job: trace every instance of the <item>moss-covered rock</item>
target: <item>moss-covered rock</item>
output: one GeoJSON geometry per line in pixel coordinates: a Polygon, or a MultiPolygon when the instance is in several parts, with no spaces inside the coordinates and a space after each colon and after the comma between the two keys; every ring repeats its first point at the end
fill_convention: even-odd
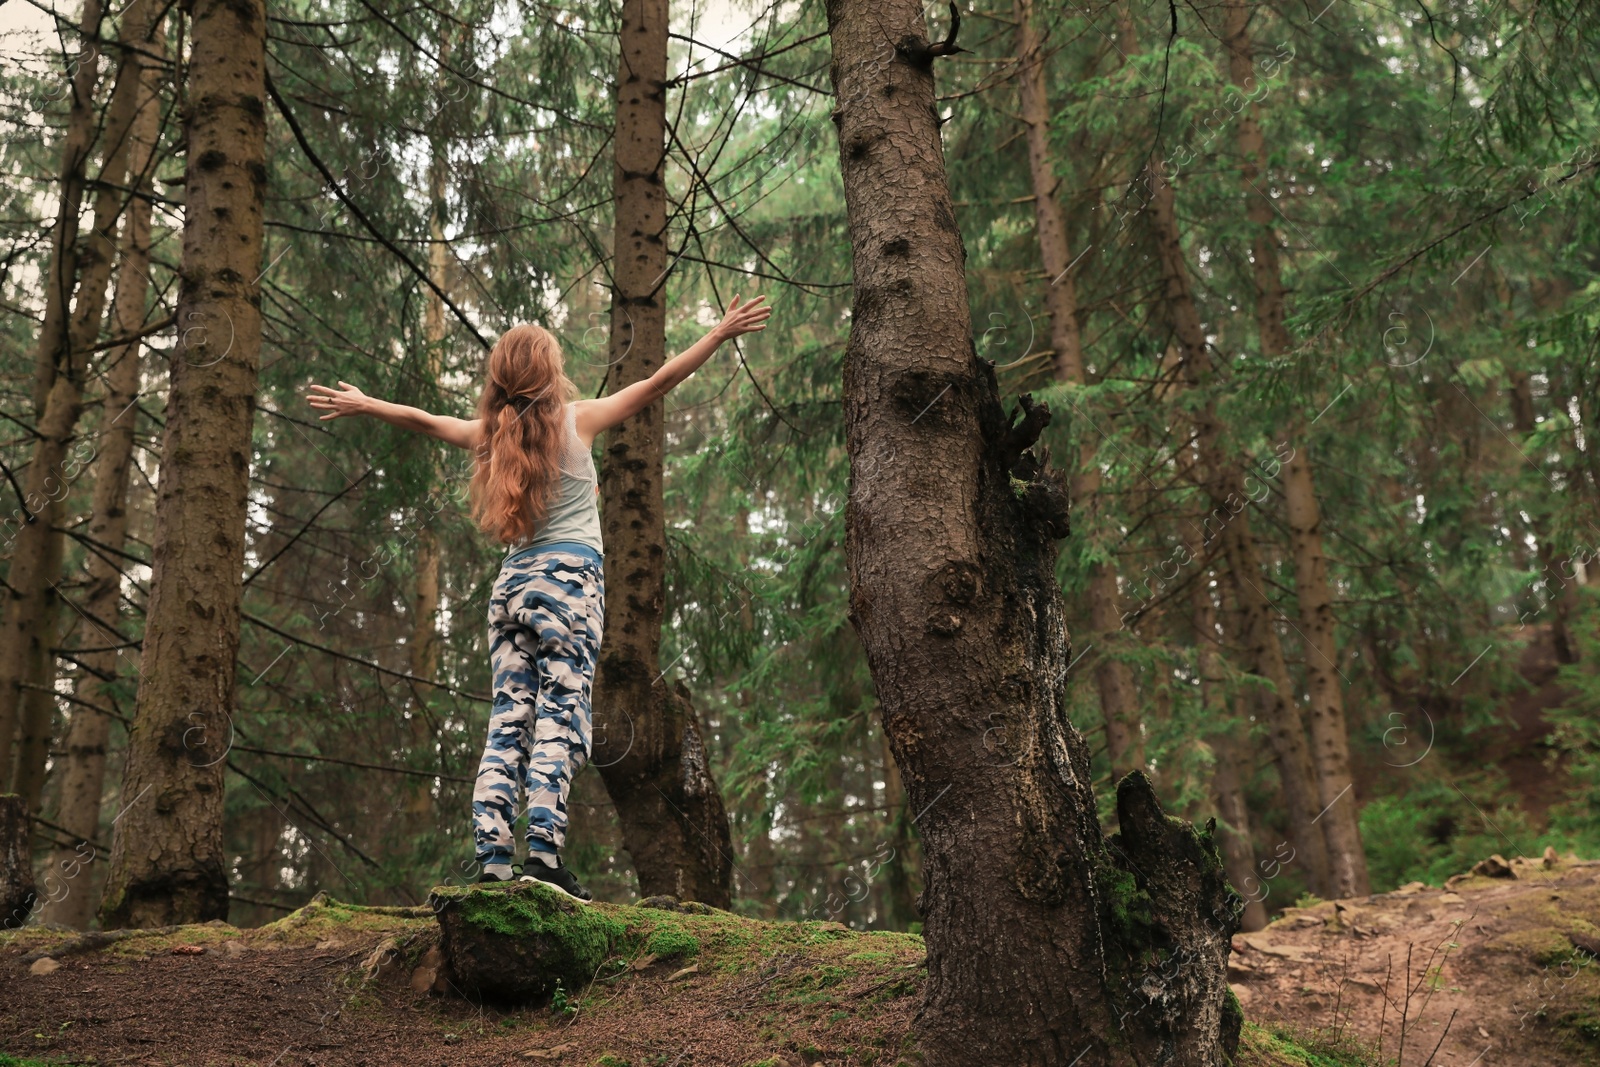
{"type": "Polygon", "coordinates": [[[507,884],[436,888],[430,897],[442,931],[441,946],[450,968],[452,982],[468,995],[508,1001],[539,1000],[551,995],[559,981],[566,989],[583,989],[628,935],[628,926],[597,906],[587,906],[558,891],[535,882],[513,882],[507,884]]]}
{"type": "Polygon", "coordinates": [[[773,943],[822,936],[811,924],[767,924],[694,902],[681,902],[669,897],[649,898],[638,905],[582,903],[537,882],[509,883],[435,888],[430,898],[442,932],[441,943],[453,984],[465,995],[507,1002],[537,1002],[553,994],[558,981],[568,992],[585,990],[597,977],[610,977],[636,962],[697,960],[702,969],[739,970],[757,953],[771,949],[773,943]]]}

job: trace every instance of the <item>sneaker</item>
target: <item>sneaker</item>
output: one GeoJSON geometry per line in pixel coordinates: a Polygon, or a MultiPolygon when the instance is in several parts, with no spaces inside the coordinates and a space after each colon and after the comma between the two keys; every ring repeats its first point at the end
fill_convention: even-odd
{"type": "Polygon", "coordinates": [[[590,893],[558,858],[556,867],[552,867],[539,860],[531,860],[521,866],[519,881],[526,882],[538,881],[557,889],[578,900],[587,901],[593,899],[590,893]]]}
{"type": "Polygon", "coordinates": [[[509,882],[515,879],[515,873],[508,874],[503,878],[484,869],[476,880],[476,884],[496,884],[504,882],[509,882]]]}

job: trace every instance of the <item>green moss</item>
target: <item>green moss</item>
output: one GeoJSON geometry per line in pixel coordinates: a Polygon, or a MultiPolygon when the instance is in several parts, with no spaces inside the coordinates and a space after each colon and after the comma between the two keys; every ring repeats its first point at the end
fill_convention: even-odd
{"type": "Polygon", "coordinates": [[[594,1067],[631,1067],[631,1062],[606,1052],[599,1059],[595,1061],[594,1067]]]}
{"type": "Polygon", "coordinates": [[[1226,991],[1226,997],[1223,1009],[1223,1030],[1225,1034],[1231,1032],[1236,1025],[1242,1027],[1245,1017],[1241,1004],[1230,986],[1226,991]]]}
{"type": "Polygon", "coordinates": [[[645,944],[645,951],[662,959],[677,957],[682,958],[692,957],[699,954],[701,947],[699,940],[680,925],[665,920],[649,936],[645,944]]]}
{"type": "Polygon", "coordinates": [[[815,988],[820,989],[828,988],[838,984],[853,973],[848,969],[838,966],[824,965],[816,968],[814,974],[814,982],[815,988]]]}
{"type": "Polygon", "coordinates": [[[1587,1042],[1600,1044],[1600,1017],[1592,1013],[1567,1013],[1556,1020],[1558,1025],[1571,1031],[1587,1042]]]}
{"type": "Polygon", "coordinates": [[[1242,1036],[1237,1063],[1238,1067],[1379,1067],[1379,1062],[1370,1051],[1352,1042],[1330,1040],[1282,1028],[1267,1029],[1246,1023],[1242,1036]]]}
{"type": "Polygon", "coordinates": [[[1148,941],[1145,932],[1153,922],[1148,893],[1140,888],[1134,875],[1107,861],[1100,866],[1101,887],[1105,892],[1105,905],[1109,913],[1107,917],[1125,939],[1140,943],[1148,941]]]}
{"type": "Polygon", "coordinates": [[[0,1067],[60,1067],[64,1063],[70,1061],[51,1061],[28,1058],[18,1058],[0,1052],[0,1067]]]}
{"type": "MultiPolygon", "coordinates": [[[[328,939],[345,941],[374,934],[384,936],[431,930],[436,925],[433,913],[426,907],[407,909],[366,907],[337,900],[325,892],[319,892],[303,907],[269,924],[248,932],[249,940],[265,937],[278,942],[307,943],[328,939]]],[[[216,927],[219,939],[237,939],[247,933],[230,927],[216,927]]]]}
{"type": "Polygon", "coordinates": [[[1544,927],[1518,930],[1497,937],[1487,943],[1488,948],[1525,954],[1538,964],[1549,967],[1559,966],[1574,958],[1573,946],[1560,930],[1544,927]]]}
{"type": "Polygon", "coordinates": [[[468,887],[435,889],[435,901],[452,901],[463,923],[507,938],[538,939],[553,950],[549,960],[550,969],[557,974],[593,974],[612,951],[625,951],[631,940],[628,926],[607,909],[583,906],[556,890],[536,882],[518,883],[514,891],[468,887]]]}

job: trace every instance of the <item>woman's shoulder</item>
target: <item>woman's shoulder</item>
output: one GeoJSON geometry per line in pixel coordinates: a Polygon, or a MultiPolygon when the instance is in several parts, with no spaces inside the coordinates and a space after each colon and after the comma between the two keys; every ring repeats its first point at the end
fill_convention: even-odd
{"type": "Polygon", "coordinates": [[[587,448],[591,447],[601,428],[597,424],[597,420],[587,416],[591,415],[596,401],[589,399],[578,399],[567,404],[567,419],[582,444],[587,448]]]}

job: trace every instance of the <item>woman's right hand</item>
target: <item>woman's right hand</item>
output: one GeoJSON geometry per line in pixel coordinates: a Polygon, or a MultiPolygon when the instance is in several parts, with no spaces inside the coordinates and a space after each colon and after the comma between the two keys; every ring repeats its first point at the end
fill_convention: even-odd
{"type": "Polygon", "coordinates": [[[745,334],[765,330],[772,309],[764,304],[765,296],[758,296],[746,303],[741,304],[739,295],[734,295],[723,318],[713,331],[719,343],[734,339],[745,334]]]}
{"type": "Polygon", "coordinates": [[[328,413],[321,416],[319,422],[341,417],[359,415],[367,413],[370,400],[359,388],[341,381],[336,389],[314,384],[310,386],[311,392],[306,398],[313,408],[328,413]]]}

